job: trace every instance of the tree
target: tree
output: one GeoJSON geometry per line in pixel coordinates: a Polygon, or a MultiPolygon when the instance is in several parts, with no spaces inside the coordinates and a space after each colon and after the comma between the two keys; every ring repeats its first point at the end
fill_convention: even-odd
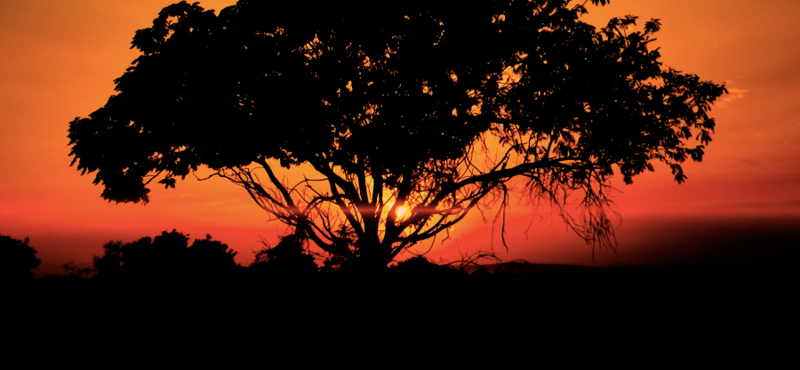
{"type": "Polygon", "coordinates": [[[104,276],[118,274],[122,266],[122,241],[115,241],[111,240],[103,246],[104,252],[102,256],[93,255],[93,266],[99,276],[104,276]]]}
{"type": "Polygon", "coordinates": [[[301,235],[291,234],[282,237],[279,243],[273,247],[264,241],[265,248],[255,254],[255,258],[253,264],[248,268],[259,270],[263,270],[276,275],[287,275],[291,276],[300,275],[310,275],[318,272],[318,267],[315,261],[314,255],[308,252],[304,247],[305,238],[301,235]]]}
{"type": "MultiPolygon", "coordinates": [[[[680,164],[688,158],[700,162],[716,123],[707,113],[726,87],[662,66],[658,49],[648,48],[661,23],[655,18],[636,31],[637,16],[614,18],[598,29],[580,20],[589,1],[540,0],[404,1],[375,7],[366,1],[334,2],[274,2],[242,0],[218,13],[184,2],[164,7],[150,28],[137,31],[131,44],[142,53],[116,82],[117,93],[101,109],[70,123],[71,156],[82,174],[96,173],[94,183],[103,185],[102,197],[113,202],[148,202],[148,185],[154,180],[168,188],[205,165],[245,190],[262,209],[332,255],[383,267],[406,248],[446,232],[475,208],[482,211],[498,201],[501,205],[495,219],[503,218],[511,195],[518,191],[530,201],[549,201],[586,241],[612,246],[613,228],[607,216],[609,179],[618,170],[627,184],[658,161],[668,164],[678,184],[686,180],[680,164]],[[304,180],[291,184],[278,177],[277,166],[304,170],[304,180]],[[576,218],[562,207],[570,196],[580,198],[581,211],[576,218]]],[[[608,0],[590,0],[597,6],[608,0]]]]}
{"type": "Polygon", "coordinates": [[[228,245],[216,240],[212,240],[210,235],[206,235],[206,239],[197,239],[189,246],[189,236],[174,230],[169,233],[165,231],[154,238],[144,237],[136,241],[124,244],[120,241],[110,241],[103,246],[104,252],[102,257],[94,256],[94,267],[100,277],[118,276],[123,273],[141,277],[156,278],[167,276],[188,275],[194,276],[211,275],[229,272],[237,266],[233,257],[238,253],[229,249],[228,245]]]}
{"type": "Polygon", "coordinates": [[[62,267],[67,274],[66,278],[73,281],[83,279],[84,276],[91,274],[92,270],[91,268],[79,268],[75,265],[74,260],[70,260],[70,262],[63,264],[62,267]]]}
{"type": "Polygon", "coordinates": [[[36,250],[28,245],[29,237],[23,241],[6,236],[0,234],[0,282],[18,282],[31,280],[35,274],[32,270],[40,266],[41,260],[36,257],[36,250]]]}

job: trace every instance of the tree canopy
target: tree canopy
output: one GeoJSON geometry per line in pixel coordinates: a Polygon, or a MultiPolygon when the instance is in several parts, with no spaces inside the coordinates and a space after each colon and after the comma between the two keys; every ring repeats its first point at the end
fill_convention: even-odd
{"type": "Polygon", "coordinates": [[[216,240],[212,240],[210,235],[206,235],[206,239],[197,239],[189,246],[189,236],[174,230],[170,232],[164,231],[154,238],[144,237],[132,242],[124,244],[120,241],[110,241],[103,246],[104,250],[103,256],[95,256],[93,265],[99,276],[113,276],[125,273],[129,275],[150,278],[159,278],[168,275],[186,275],[195,276],[201,274],[213,276],[222,272],[227,272],[237,267],[234,257],[237,253],[229,249],[228,245],[216,240]]]}
{"type": "Polygon", "coordinates": [[[32,270],[36,269],[40,265],[41,261],[36,255],[36,250],[28,245],[30,238],[26,238],[22,241],[8,236],[0,235],[0,282],[17,282],[31,280],[35,274],[32,270]]]}
{"type": "MultiPolygon", "coordinates": [[[[151,27],[137,31],[131,44],[142,53],[116,82],[116,93],[99,110],[70,122],[69,135],[73,162],[82,173],[95,173],[94,184],[103,184],[102,198],[117,202],[148,202],[149,183],[155,180],[168,188],[203,165],[245,189],[260,207],[329,253],[349,259],[368,259],[384,265],[407,247],[445,232],[473,209],[493,200],[507,206],[512,179],[524,179],[526,196],[560,205],[569,194],[579,194],[586,211],[578,218],[562,215],[586,240],[609,243],[611,227],[606,214],[608,180],[617,170],[627,183],[659,161],[669,165],[677,183],[686,180],[680,164],[689,158],[700,161],[716,124],[708,114],[713,102],[726,91],[723,86],[662,66],[659,51],[648,47],[661,24],[656,18],[636,28],[637,16],[613,18],[601,29],[580,21],[589,1],[540,0],[404,1],[373,6],[370,2],[280,2],[243,0],[217,13],[186,1],[163,8],[151,27]],[[277,177],[275,167],[313,169],[302,183],[290,184],[277,177]]],[[[603,6],[607,0],[590,0],[603,6]]]]}

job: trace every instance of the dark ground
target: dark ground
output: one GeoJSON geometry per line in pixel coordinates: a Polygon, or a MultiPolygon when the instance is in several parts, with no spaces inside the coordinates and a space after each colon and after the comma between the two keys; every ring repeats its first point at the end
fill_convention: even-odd
{"type": "Polygon", "coordinates": [[[310,365],[335,368],[452,367],[478,367],[479,363],[501,368],[519,363],[529,366],[538,364],[607,363],[650,367],[661,364],[708,365],[752,363],[762,365],[797,360],[800,299],[795,269],[744,269],[716,270],[663,268],[607,270],[603,272],[558,272],[516,275],[510,274],[411,276],[355,280],[343,278],[317,278],[301,281],[284,277],[255,281],[146,283],[124,284],[82,280],[71,282],[41,279],[28,287],[8,291],[3,327],[5,362],[18,357],[27,368],[141,368],[200,365],[273,367],[306,367],[310,365]]]}

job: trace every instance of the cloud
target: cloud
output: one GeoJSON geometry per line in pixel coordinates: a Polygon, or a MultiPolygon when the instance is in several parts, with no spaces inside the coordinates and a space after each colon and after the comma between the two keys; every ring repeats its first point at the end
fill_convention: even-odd
{"type": "MultiPolygon", "coordinates": [[[[720,107],[728,107],[730,103],[736,100],[743,99],[748,92],[748,90],[735,87],[727,87],[728,94],[723,95],[721,98],[722,101],[717,105],[720,107]]],[[[727,82],[730,83],[730,81],[727,82]]]]}

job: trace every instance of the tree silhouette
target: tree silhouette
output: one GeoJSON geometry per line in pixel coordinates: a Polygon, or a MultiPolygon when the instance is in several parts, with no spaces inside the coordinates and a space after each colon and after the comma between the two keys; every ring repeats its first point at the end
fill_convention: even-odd
{"type": "Polygon", "coordinates": [[[94,267],[100,277],[117,277],[123,274],[130,276],[154,279],[174,277],[179,275],[195,277],[213,275],[229,272],[238,265],[234,262],[234,257],[237,253],[229,249],[227,245],[219,241],[212,240],[210,235],[206,235],[206,239],[196,239],[189,248],[188,244],[189,236],[174,230],[169,233],[165,231],[155,238],[145,237],[133,242],[124,244],[120,241],[111,241],[105,244],[103,257],[94,256],[94,267]]]}
{"type": "MultiPolygon", "coordinates": [[[[70,122],[69,135],[73,162],[82,173],[96,173],[94,183],[103,185],[102,197],[113,202],[148,202],[149,184],[154,180],[168,188],[203,165],[246,190],[260,208],[333,256],[384,266],[406,248],[446,232],[476,207],[482,211],[499,201],[501,206],[494,220],[505,219],[505,210],[515,190],[533,202],[548,201],[573,229],[589,242],[613,246],[613,229],[607,215],[609,179],[617,170],[627,184],[658,161],[668,164],[678,184],[686,180],[680,164],[688,158],[700,162],[716,122],[707,115],[713,102],[726,91],[724,87],[662,66],[659,52],[648,47],[661,23],[655,18],[636,31],[636,16],[614,18],[598,29],[580,20],[588,1],[541,0],[405,1],[374,7],[368,2],[267,2],[242,0],[218,14],[186,1],[163,8],[151,27],[137,31],[131,44],[142,53],[116,82],[117,94],[93,114],[70,122]],[[304,180],[292,184],[275,173],[278,166],[303,170],[304,180]],[[581,200],[577,217],[563,206],[571,196],[581,200]]],[[[590,0],[603,6],[607,0],[590,0]]]]}
{"type": "Polygon", "coordinates": [[[310,253],[303,247],[306,240],[302,235],[291,234],[282,237],[279,243],[273,247],[265,243],[265,248],[256,253],[254,262],[249,268],[257,270],[262,270],[275,275],[309,275],[317,272],[318,268],[313,254],[310,253]]]}
{"type": "Polygon", "coordinates": [[[22,241],[6,236],[0,234],[0,282],[18,282],[30,280],[35,274],[32,270],[38,267],[42,260],[36,258],[36,250],[28,245],[29,237],[22,241]]]}
{"type": "Polygon", "coordinates": [[[62,267],[67,274],[66,278],[73,281],[83,279],[87,275],[91,274],[92,270],[91,268],[79,268],[75,265],[74,260],[70,260],[70,262],[63,264],[62,267]]]}
{"type": "Polygon", "coordinates": [[[187,261],[189,266],[195,269],[199,269],[215,271],[224,271],[229,270],[237,266],[234,260],[234,256],[238,253],[228,248],[228,246],[220,241],[212,240],[211,235],[207,234],[205,239],[196,239],[193,243],[187,250],[187,261]]]}
{"type": "Polygon", "coordinates": [[[93,266],[98,274],[101,274],[102,276],[118,274],[122,266],[122,241],[110,241],[103,246],[104,250],[104,254],[101,256],[93,256],[93,266]]]}

